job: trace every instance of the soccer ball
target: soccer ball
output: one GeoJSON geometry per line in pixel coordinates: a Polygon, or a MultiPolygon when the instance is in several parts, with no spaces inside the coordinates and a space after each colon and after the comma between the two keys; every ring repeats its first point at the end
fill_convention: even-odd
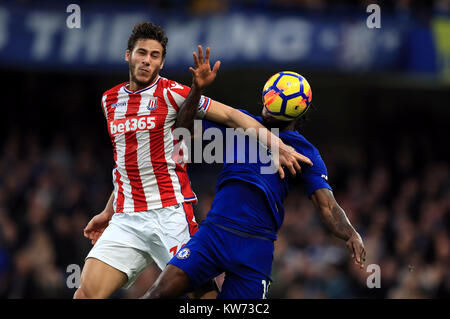
{"type": "Polygon", "coordinates": [[[267,112],[275,118],[281,120],[290,121],[299,117],[306,113],[309,108],[312,98],[312,91],[310,85],[304,77],[297,73],[289,71],[283,71],[272,76],[266,83],[263,89],[262,96],[264,106],[267,112]]]}

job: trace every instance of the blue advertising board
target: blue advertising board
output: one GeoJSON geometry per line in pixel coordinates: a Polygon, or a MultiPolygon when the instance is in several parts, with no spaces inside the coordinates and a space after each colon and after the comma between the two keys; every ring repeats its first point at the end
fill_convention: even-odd
{"type": "Polygon", "coordinates": [[[21,7],[14,5],[0,5],[0,65],[4,67],[23,68],[44,68],[48,69],[116,71],[128,68],[124,56],[128,38],[135,23],[148,20],[163,26],[169,38],[165,68],[172,71],[185,69],[192,64],[192,53],[199,44],[212,47],[212,60],[221,59],[225,68],[237,68],[243,66],[303,67],[351,72],[380,71],[409,71],[434,72],[436,68],[432,35],[429,29],[417,29],[411,21],[398,20],[394,16],[382,15],[381,28],[370,28],[366,25],[367,13],[348,15],[309,16],[298,13],[287,13],[231,11],[223,14],[204,16],[198,16],[175,12],[162,12],[150,7],[117,6],[109,5],[105,7],[84,5],[80,7],[80,28],[70,28],[68,22],[71,13],[66,12],[67,4],[55,4],[43,8],[21,7]],[[419,45],[413,40],[416,35],[425,45],[419,45]]]}

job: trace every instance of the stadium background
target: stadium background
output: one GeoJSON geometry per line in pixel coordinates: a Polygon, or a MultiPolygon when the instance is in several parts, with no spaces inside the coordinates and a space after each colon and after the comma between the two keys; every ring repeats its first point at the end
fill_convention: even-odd
{"type": "MultiPolygon", "coordinates": [[[[329,172],[329,179],[337,199],[364,240],[368,253],[368,263],[381,266],[381,289],[368,289],[365,281],[370,274],[350,263],[344,243],[328,233],[300,187],[291,193],[286,203],[286,218],[277,240],[273,269],[273,283],[268,296],[277,298],[448,298],[450,293],[450,190],[448,144],[449,131],[450,65],[450,1],[431,1],[426,5],[409,0],[381,2],[381,29],[369,29],[365,26],[367,5],[376,1],[301,1],[287,0],[209,1],[194,0],[190,1],[134,1],[131,5],[118,1],[80,1],[83,29],[93,25],[97,14],[118,14],[122,12],[157,13],[154,20],[164,26],[166,16],[178,21],[169,37],[168,52],[175,51],[161,74],[190,86],[191,81],[188,69],[192,52],[197,44],[212,45],[213,61],[220,58],[223,62],[218,78],[204,94],[229,105],[246,108],[255,114],[260,112],[260,91],[269,76],[281,70],[293,70],[305,75],[312,87],[314,108],[302,132],[320,150],[329,172]],[[202,21],[220,21],[226,36],[233,26],[222,22],[228,19],[251,18],[255,13],[265,21],[282,21],[283,17],[298,18],[311,30],[304,43],[294,43],[299,38],[285,38],[280,42],[274,39],[284,36],[281,26],[263,38],[261,50],[238,52],[228,55],[222,39],[209,36],[213,44],[200,37],[198,42],[179,44],[174,38],[178,31],[184,35],[183,23],[199,20],[201,29],[210,27],[202,21]],[[339,33],[325,42],[337,48],[331,53],[321,46],[315,32],[332,24],[339,33]],[[386,30],[392,33],[379,41],[376,35],[369,43],[354,41],[386,30]],[[311,48],[298,57],[281,54],[301,51],[305,45],[311,48]],[[392,45],[383,47],[390,38],[392,45]],[[273,49],[274,44],[287,46],[273,49]]],[[[0,131],[0,298],[70,298],[75,290],[66,287],[67,265],[74,264],[82,266],[91,243],[82,236],[82,230],[92,216],[102,210],[111,192],[112,151],[100,105],[101,94],[107,89],[127,79],[127,64],[118,60],[108,61],[108,47],[102,46],[94,53],[87,44],[64,60],[56,55],[64,40],[53,42],[40,39],[41,45],[37,50],[25,29],[31,24],[21,21],[31,12],[57,12],[65,29],[66,7],[70,2],[9,1],[0,3],[0,70],[3,78],[2,117],[0,131]]],[[[220,166],[193,163],[189,169],[192,184],[199,198],[196,213],[199,218],[204,217],[213,198],[215,175],[220,166]]],[[[120,291],[115,298],[137,298],[147,278],[142,278],[134,289],[120,291]]],[[[129,20],[124,32],[128,35],[133,23],[129,20]]],[[[39,25],[45,22],[42,16],[34,20],[39,25]]],[[[92,27],[83,37],[95,31],[92,27]]]]}

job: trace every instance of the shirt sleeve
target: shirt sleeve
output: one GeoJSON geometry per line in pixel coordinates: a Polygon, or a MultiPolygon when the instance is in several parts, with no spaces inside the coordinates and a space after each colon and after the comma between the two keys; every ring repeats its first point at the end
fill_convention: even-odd
{"type": "Polygon", "coordinates": [[[326,188],[332,190],[328,182],[328,175],[327,170],[325,164],[322,159],[319,152],[315,149],[311,156],[308,156],[311,160],[313,162],[313,166],[305,165],[302,166],[302,173],[300,176],[303,181],[308,196],[311,196],[313,192],[317,190],[322,188],[326,188]]]}
{"type": "Polygon", "coordinates": [[[102,97],[101,104],[103,114],[106,120],[108,120],[107,110],[106,103],[107,95],[104,93],[102,97]]]}
{"type": "Polygon", "coordinates": [[[201,119],[203,119],[208,111],[211,104],[211,99],[202,95],[200,99],[199,108],[198,107],[197,117],[201,119]]]}
{"type": "MultiPolygon", "coordinates": [[[[173,105],[177,112],[187,97],[190,91],[190,87],[184,85],[174,81],[169,81],[168,89],[167,92],[168,98],[172,105],[173,105]]],[[[211,103],[211,99],[202,95],[198,106],[198,110],[197,117],[202,119],[208,111],[211,103]]]]}

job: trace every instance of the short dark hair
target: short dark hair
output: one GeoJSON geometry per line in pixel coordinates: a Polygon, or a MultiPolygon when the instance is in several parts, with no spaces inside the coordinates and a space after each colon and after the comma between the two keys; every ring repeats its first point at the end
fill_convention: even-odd
{"type": "Polygon", "coordinates": [[[317,111],[317,108],[311,103],[308,110],[307,109],[306,113],[299,118],[295,120],[294,130],[301,132],[301,130],[306,123],[310,121],[312,116],[311,112],[317,111]]]}
{"type": "Polygon", "coordinates": [[[162,27],[154,24],[150,22],[142,22],[135,25],[131,34],[128,40],[128,50],[132,51],[137,41],[141,39],[150,39],[158,41],[162,45],[163,49],[163,55],[162,53],[163,59],[166,54],[166,50],[168,39],[162,27]]]}

